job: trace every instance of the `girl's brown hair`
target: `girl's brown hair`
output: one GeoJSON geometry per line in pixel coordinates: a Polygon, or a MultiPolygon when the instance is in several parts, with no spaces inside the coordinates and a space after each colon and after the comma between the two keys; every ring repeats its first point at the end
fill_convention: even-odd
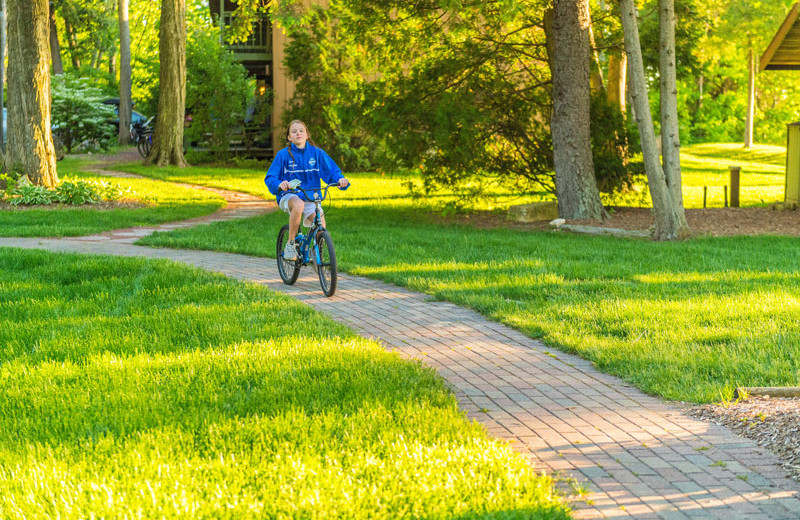
{"type": "MultiPolygon", "coordinates": [[[[308,139],[307,139],[312,145],[316,147],[316,145],[312,139],[310,133],[306,124],[301,120],[292,120],[289,124],[286,131],[287,139],[290,133],[291,127],[295,124],[299,124],[303,125],[307,135],[308,139]]],[[[290,156],[294,161],[294,157],[291,150],[291,141],[287,146],[287,150],[290,156]]]]}

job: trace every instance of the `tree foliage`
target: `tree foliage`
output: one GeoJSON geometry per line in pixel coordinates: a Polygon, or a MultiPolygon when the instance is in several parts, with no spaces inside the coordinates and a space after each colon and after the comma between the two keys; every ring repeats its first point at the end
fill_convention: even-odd
{"type": "Polygon", "coordinates": [[[115,116],[113,107],[102,103],[107,96],[102,90],[92,85],[89,79],[78,77],[74,71],[63,75],[53,76],[51,86],[52,94],[51,117],[52,122],[69,153],[85,142],[93,147],[96,143],[102,148],[107,148],[112,142],[116,128],[111,123],[115,116]]]}
{"type": "Polygon", "coordinates": [[[187,130],[187,137],[192,141],[208,140],[212,152],[219,157],[227,153],[229,142],[228,136],[232,129],[242,126],[247,101],[253,90],[244,67],[236,61],[230,51],[220,45],[218,30],[204,31],[198,30],[191,35],[187,47],[187,77],[186,110],[192,117],[192,124],[187,130]]]}
{"type": "Polygon", "coordinates": [[[534,1],[455,2],[447,0],[415,2],[364,0],[332,0],[327,13],[318,9],[298,15],[296,10],[284,8],[280,18],[292,37],[287,62],[298,82],[295,109],[302,113],[301,105],[317,112],[316,121],[325,138],[333,138],[340,158],[358,161],[367,157],[385,168],[419,168],[430,182],[453,184],[466,177],[476,175],[502,177],[514,183],[522,179],[552,190],[552,154],[547,126],[550,112],[549,79],[540,12],[544,4],[534,1]],[[329,23],[308,23],[309,16],[321,21],[324,15],[329,23]]]}

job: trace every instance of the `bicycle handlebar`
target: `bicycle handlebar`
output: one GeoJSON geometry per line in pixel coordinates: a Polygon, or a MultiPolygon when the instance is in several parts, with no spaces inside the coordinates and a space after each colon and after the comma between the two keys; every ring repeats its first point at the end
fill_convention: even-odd
{"type": "Polygon", "coordinates": [[[312,201],[316,200],[316,197],[310,196],[309,191],[314,194],[316,194],[315,192],[319,191],[323,192],[322,196],[318,200],[322,201],[327,197],[328,191],[330,187],[337,187],[342,188],[336,183],[322,185],[317,189],[312,189],[308,191],[299,186],[296,188],[291,188],[287,190],[279,190],[285,193],[301,193],[305,196],[307,200],[312,201]]]}

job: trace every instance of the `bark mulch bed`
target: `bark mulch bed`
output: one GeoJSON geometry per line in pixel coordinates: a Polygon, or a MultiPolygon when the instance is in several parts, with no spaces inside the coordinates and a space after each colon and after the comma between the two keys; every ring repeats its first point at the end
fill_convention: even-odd
{"type": "MultiPolygon", "coordinates": [[[[686,209],[687,220],[692,231],[697,236],[767,235],[800,236],[800,210],[778,210],[767,207],[748,207],[746,208],[724,208],[686,209]]],[[[640,231],[648,231],[654,223],[651,208],[615,207],[609,209],[609,218],[603,221],[581,221],[567,220],[567,224],[640,231]]],[[[508,228],[526,230],[548,230],[552,229],[548,221],[522,223],[507,220],[505,212],[476,212],[453,217],[438,217],[443,221],[457,221],[483,228],[508,228]]]]}
{"type": "Polygon", "coordinates": [[[800,398],[753,397],[727,404],[712,404],[693,407],[689,410],[689,414],[701,419],[722,425],[745,437],[753,440],[776,455],[781,464],[794,479],[800,481],[800,398]]]}

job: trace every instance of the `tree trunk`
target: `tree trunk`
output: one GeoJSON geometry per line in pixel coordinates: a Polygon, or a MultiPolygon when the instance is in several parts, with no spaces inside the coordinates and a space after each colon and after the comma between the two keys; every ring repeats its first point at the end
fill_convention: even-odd
{"type": "Polygon", "coordinates": [[[160,80],[158,109],[152,149],[145,163],[159,166],[174,165],[183,167],[187,165],[183,155],[183,140],[185,109],[186,63],[185,45],[186,41],[185,0],[162,0],[161,18],[159,33],[160,80]]]}
{"type": "Polygon", "coordinates": [[[8,0],[9,66],[8,91],[8,147],[5,167],[25,173],[33,184],[54,187],[58,182],[54,147],[51,133],[50,114],[50,80],[49,17],[48,0],[8,0]]]}
{"type": "Polygon", "coordinates": [[[688,229],[683,205],[680,157],[680,146],[677,104],[677,90],[675,48],[675,25],[674,0],[659,0],[660,53],[660,87],[662,162],[665,179],[671,196],[673,209],[680,228],[688,229]]]}
{"type": "MultiPolygon", "coordinates": [[[[0,112],[2,112],[2,108],[4,104],[5,66],[6,46],[7,46],[6,37],[6,19],[7,15],[6,0],[0,0],[0,112]]],[[[6,148],[4,143],[7,137],[1,123],[0,125],[0,149],[2,149],[2,154],[0,154],[0,162],[5,163],[5,152],[6,148]]]]}
{"type": "Polygon", "coordinates": [[[753,50],[751,49],[748,55],[748,65],[749,69],[748,82],[748,98],[747,113],[744,140],[744,148],[751,148],[753,144],[754,111],[755,105],[755,76],[756,72],[755,67],[755,61],[753,50]]]}
{"type": "Polygon", "coordinates": [[[90,62],[90,68],[94,69],[98,68],[100,63],[101,63],[103,51],[99,49],[95,49],[93,53],[92,58],[90,62]]]}
{"type": "Polygon", "coordinates": [[[118,138],[119,144],[126,144],[130,142],[130,126],[132,114],[132,106],[131,97],[132,79],[130,45],[130,33],[128,0],[119,0],[118,10],[120,37],[120,86],[119,97],[120,101],[119,108],[119,129],[118,138]]]}
{"type": "Polygon", "coordinates": [[[645,168],[652,200],[655,219],[654,240],[669,240],[679,238],[688,233],[688,228],[683,228],[676,214],[673,203],[660,162],[649,104],[637,22],[637,11],[633,0],[619,0],[619,4],[621,15],[630,76],[630,91],[636,122],[639,130],[645,168]]]}
{"type": "Polygon", "coordinates": [[[607,100],[609,105],[617,107],[622,114],[626,113],[627,56],[618,49],[611,49],[609,52],[608,67],[608,79],[607,100]]]}
{"type": "Polygon", "coordinates": [[[72,64],[74,69],[80,69],[81,63],[78,54],[76,38],[72,25],[67,17],[64,17],[65,27],[66,32],[67,36],[67,41],[70,52],[70,56],[72,64]]]}
{"type": "Polygon", "coordinates": [[[600,219],[605,215],[595,180],[590,137],[590,68],[589,21],[588,0],[555,0],[552,19],[552,54],[550,64],[553,86],[553,113],[551,121],[551,129],[553,144],[556,192],[560,217],[570,219],[600,219]]]}
{"type": "Polygon", "coordinates": [[[61,53],[56,23],[54,2],[50,2],[49,7],[49,13],[50,35],[49,41],[52,60],[52,64],[53,74],[60,75],[64,73],[63,65],[61,57],[61,53]]]}
{"type": "Polygon", "coordinates": [[[589,40],[591,61],[590,86],[590,91],[594,93],[600,93],[605,94],[605,82],[603,77],[602,68],[600,61],[599,54],[596,49],[593,27],[589,12],[587,11],[588,32],[589,40]]]}

